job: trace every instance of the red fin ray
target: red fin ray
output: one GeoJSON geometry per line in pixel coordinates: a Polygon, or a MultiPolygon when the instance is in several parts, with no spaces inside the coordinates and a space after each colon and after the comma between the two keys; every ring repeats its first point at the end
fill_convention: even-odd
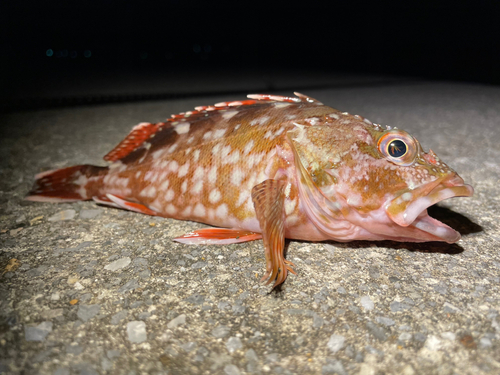
{"type": "MultiPolygon", "coordinates": [[[[123,198],[116,195],[110,194],[106,194],[107,199],[119,207],[128,210],[153,216],[157,216],[158,214],[144,205],[140,203],[131,202],[123,198]]],[[[104,204],[108,203],[106,201],[102,200],[104,204]]]]}
{"type": "Polygon", "coordinates": [[[157,132],[160,127],[165,126],[165,123],[159,123],[155,124],[149,123],[140,123],[134,127],[130,133],[112,150],[104,156],[104,160],[109,161],[116,161],[122,159],[136,149],[153,134],[157,132]]]}
{"type": "Polygon", "coordinates": [[[261,239],[262,235],[259,233],[237,229],[219,228],[206,228],[191,232],[179,237],[172,239],[175,241],[187,244],[228,244],[246,242],[261,239]]]}

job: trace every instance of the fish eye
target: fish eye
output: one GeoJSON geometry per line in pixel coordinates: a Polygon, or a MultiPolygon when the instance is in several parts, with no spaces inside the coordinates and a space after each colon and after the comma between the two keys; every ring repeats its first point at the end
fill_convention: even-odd
{"type": "Polygon", "coordinates": [[[405,142],[399,139],[395,139],[390,142],[387,147],[387,153],[393,157],[396,158],[400,158],[404,156],[407,152],[407,147],[405,142]]]}
{"type": "Polygon", "coordinates": [[[382,134],[378,141],[378,148],[380,153],[393,163],[404,166],[410,165],[414,162],[418,152],[417,144],[413,137],[406,132],[399,130],[391,130],[382,134]]]}

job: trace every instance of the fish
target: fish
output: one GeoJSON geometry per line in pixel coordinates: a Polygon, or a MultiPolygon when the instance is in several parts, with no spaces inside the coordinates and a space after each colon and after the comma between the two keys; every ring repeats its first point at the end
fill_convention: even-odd
{"type": "Polygon", "coordinates": [[[363,117],[334,109],[306,95],[294,92],[295,96],[260,94],[248,95],[246,100],[224,102],[173,115],[163,123],[139,123],[104,159],[111,164],[107,166],[80,165],[39,173],[26,200],[42,202],[64,202],[92,200],[100,204],[155,216],[200,222],[214,227],[196,230],[173,239],[184,244],[230,244],[262,239],[265,253],[266,269],[262,280],[275,287],[283,283],[289,273],[297,274],[293,263],[285,258],[285,239],[316,241],[331,240],[341,242],[357,240],[375,241],[386,240],[408,242],[443,241],[451,244],[461,239],[458,232],[427,214],[428,207],[448,198],[473,196],[473,188],[431,150],[425,152],[417,139],[404,130],[379,125],[363,117]]]}

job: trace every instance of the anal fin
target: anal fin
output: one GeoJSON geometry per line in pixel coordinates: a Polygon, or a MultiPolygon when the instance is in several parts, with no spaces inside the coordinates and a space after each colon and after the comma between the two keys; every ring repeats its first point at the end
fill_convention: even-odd
{"type": "Polygon", "coordinates": [[[128,201],[121,197],[111,194],[106,194],[106,197],[93,197],[95,202],[103,204],[128,210],[136,212],[153,216],[158,216],[157,212],[154,211],[142,204],[128,201]]]}
{"type": "Polygon", "coordinates": [[[284,204],[285,196],[284,192],[285,182],[279,180],[269,179],[253,187],[252,192],[252,198],[261,229],[265,249],[266,265],[266,272],[261,281],[268,279],[267,284],[274,282],[273,288],[283,283],[287,276],[288,272],[296,274],[293,268],[295,266],[284,258],[285,236],[285,231],[284,227],[285,219],[285,211],[284,204]]]}
{"type": "Polygon", "coordinates": [[[172,239],[175,241],[187,244],[228,244],[246,242],[261,239],[262,237],[261,233],[256,233],[239,229],[217,228],[206,228],[204,229],[196,230],[179,237],[172,239]]]}

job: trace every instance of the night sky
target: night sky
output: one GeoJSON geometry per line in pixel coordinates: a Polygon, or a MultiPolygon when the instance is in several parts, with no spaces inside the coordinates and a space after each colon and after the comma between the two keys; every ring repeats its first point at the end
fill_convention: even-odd
{"type": "MultiPolygon", "coordinates": [[[[500,84],[500,1],[470,1],[369,2],[363,1],[337,2],[303,2],[167,1],[150,3],[111,1],[89,2],[4,2],[0,3],[1,51],[0,97],[2,110],[25,109],[80,103],[68,101],[70,97],[94,103],[116,100],[141,100],[142,87],[156,75],[167,86],[172,75],[179,79],[196,75],[237,81],[250,72],[256,75],[291,70],[297,75],[308,72],[408,77],[416,79],[438,79],[500,84]],[[90,94],[81,88],[95,81],[99,87],[90,94]],[[127,84],[128,96],[123,96],[122,84],[127,84]]],[[[237,91],[246,92],[246,86],[243,80],[237,91]]],[[[160,89],[151,98],[163,98],[160,89]]],[[[175,90],[170,90],[163,97],[175,95],[175,90]]],[[[189,88],[182,95],[190,95],[189,88]]]]}

